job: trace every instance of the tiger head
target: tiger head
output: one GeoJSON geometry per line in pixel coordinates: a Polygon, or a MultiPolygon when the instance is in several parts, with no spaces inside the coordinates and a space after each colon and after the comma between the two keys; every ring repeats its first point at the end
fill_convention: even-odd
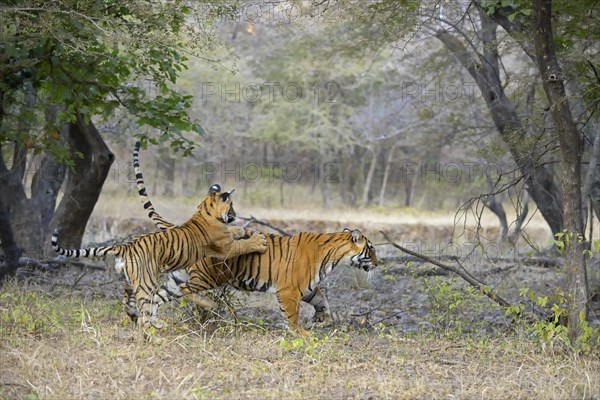
{"type": "Polygon", "coordinates": [[[204,212],[208,215],[215,217],[218,220],[226,224],[229,224],[235,221],[236,217],[236,213],[234,209],[231,196],[235,189],[234,189],[229,192],[222,192],[219,184],[213,184],[210,188],[207,196],[203,200],[198,207],[198,212],[204,212]]]}
{"type": "Polygon", "coordinates": [[[372,244],[359,230],[351,230],[345,227],[344,232],[350,233],[352,250],[356,253],[350,256],[350,264],[358,268],[361,268],[366,271],[369,271],[376,267],[378,262],[374,246],[372,244]]]}

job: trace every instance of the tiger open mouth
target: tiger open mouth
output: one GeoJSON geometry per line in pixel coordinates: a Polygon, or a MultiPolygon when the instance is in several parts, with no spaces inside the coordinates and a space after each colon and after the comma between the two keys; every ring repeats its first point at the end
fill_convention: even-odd
{"type": "Polygon", "coordinates": [[[234,222],[236,219],[236,215],[235,211],[231,208],[230,208],[226,215],[226,219],[225,223],[228,224],[234,222]]]}
{"type": "Polygon", "coordinates": [[[367,263],[361,263],[360,267],[365,271],[367,271],[367,272],[375,268],[376,266],[373,264],[369,262],[367,263]]]}

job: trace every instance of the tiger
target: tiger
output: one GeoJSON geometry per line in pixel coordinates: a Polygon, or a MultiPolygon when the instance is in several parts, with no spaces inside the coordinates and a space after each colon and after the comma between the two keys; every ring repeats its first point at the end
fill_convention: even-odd
{"type": "MultiPolygon", "coordinates": [[[[157,306],[173,299],[185,297],[206,308],[207,300],[197,295],[197,292],[218,288],[228,284],[237,289],[246,291],[275,292],[282,313],[287,323],[288,329],[304,337],[310,336],[308,332],[299,325],[300,302],[304,301],[314,307],[313,322],[322,322],[332,319],[329,301],[317,285],[338,265],[349,262],[353,266],[369,271],[376,267],[378,262],[374,246],[359,230],[345,229],[341,232],[327,233],[302,232],[292,236],[284,236],[272,234],[266,235],[267,243],[267,251],[260,253],[249,253],[232,256],[223,261],[213,257],[204,258],[200,262],[184,268],[189,278],[181,275],[182,270],[167,275],[168,281],[160,287],[153,300],[157,306]]],[[[139,162],[134,153],[134,166],[138,191],[148,215],[158,228],[167,231],[174,226],[157,213],[147,194],[139,162]]],[[[135,308],[130,308],[130,313],[135,314],[135,308]]]]}
{"type": "MultiPolygon", "coordinates": [[[[232,198],[233,189],[230,193],[222,191],[220,185],[216,184],[210,187],[209,192],[200,202],[191,218],[179,226],[172,226],[168,229],[139,236],[128,242],[108,246],[77,249],[63,249],[58,244],[59,229],[54,230],[51,239],[52,249],[60,255],[68,257],[94,257],[112,254],[116,256],[115,270],[125,275],[127,286],[130,290],[128,301],[134,297],[137,310],[141,313],[141,318],[137,319],[137,324],[146,330],[153,325],[153,298],[158,288],[158,280],[161,274],[193,265],[205,257],[211,257],[215,260],[222,260],[243,254],[255,252],[260,253],[266,251],[266,236],[260,232],[246,237],[243,228],[229,225],[237,218],[233,205],[232,198]]],[[[139,142],[134,146],[139,153],[139,142]]]]}

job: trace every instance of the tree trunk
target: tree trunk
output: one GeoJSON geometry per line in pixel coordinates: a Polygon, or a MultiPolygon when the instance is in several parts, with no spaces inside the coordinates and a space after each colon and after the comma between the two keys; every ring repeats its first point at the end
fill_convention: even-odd
{"type": "Polygon", "coordinates": [[[595,213],[598,218],[600,218],[600,164],[597,162],[600,155],[600,129],[593,133],[593,142],[589,151],[590,155],[588,168],[585,179],[582,191],[583,213],[583,217],[584,225],[587,220],[588,213],[595,213]],[[590,200],[590,207],[588,207],[588,197],[590,200]]]}
{"type": "Polygon", "coordinates": [[[533,20],[535,51],[539,69],[541,74],[543,87],[549,102],[550,108],[556,127],[556,131],[559,141],[562,160],[562,182],[564,221],[564,225],[567,235],[573,234],[572,238],[565,240],[565,263],[567,270],[567,297],[569,337],[573,345],[582,335],[582,323],[587,321],[588,286],[585,259],[583,252],[584,246],[577,236],[583,234],[583,217],[581,191],[581,170],[582,148],[581,138],[572,117],[563,82],[563,75],[556,56],[551,23],[552,14],[551,9],[551,0],[533,0],[533,20]]]}
{"type": "Polygon", "coordinates": [[[8,169],[0,153],[0,183],[1,190],[0,195],[8,216],[14,241],[27,256],[37,258],[42,255],[44,236],[53,213],[57,196],[65,175],[65,169],[60,165],[49,155],[43,155],[40,163],[36,164],[34,158],[28,161],[27,149],[15,143],[13,151],[12,167],[8,169]],[[27,198],[25,184],[29,182],[26,171],[36,171],[31,181],[31,197],[27,198]]]}
{"type": "Polygon", "coordinates": [[[163,190],[163,195],[166,197],[172,197],[174,193],[175,169],[175,158],[171,157],[167,154],[163,156],[163,159],[165,179],[163,190]]]}
{"type": "MultiPolygon", "coordinates": [[[[31,188],[32,198],[35,202],[36,209],[40,212],[41,233],[44,238],[54,213],[57,198],[66,174],[66,169],[65,165],[56,161],[52,155],[45,154],[40,163],[39,168],[35,173],[32,179],[31,188]]],[[[62,110],[57,106],[51,106],[46,111],[46,120],[55,126],[54,130],[53,134],[58,135],[54,140],[59,140],[63,143],[67,143],[69,128],[68,124],[63,124],[60,130],[55,127],[58,123],[58,113],[62,110]]]]}
{"type": "MultiPolygon", "coordinates": [[[[577,68],[572,60],[563,60],[566,89],[569,93],[569,98],[573,100],[572,107],[573,112],[579,121],[587,121],[580,128],[588,137],[590,141],[588,143],[590,155],[590,161],[583,192],[584,214],[588,211],[584,195],[588,195],[592,200],[592,208],[600,220],[600,163],[593,164],[593,154],[597,154],[594,137],[598,137],[598,133],[600,126],[590,115],[593,111],[585,106],[582,100],[583,96],[577,68]]],[[[514,4],[496,8],[494,13],[490,17],[506,31],[521,47],[534,63],[538,65],[534,48],[534,38],[528,34],[525,27],[527,19],[523,17],[511,18],[519,12],[514,4]]],[[[480,3],[476,1],[476,5],[481,12],[485,12],[480,3]]]]}
{"type": "MultiPolygon", "coordinates": [[[[497,201],[497,195],[491,195],[486,202],[485,205],[498,217],[500,226],[499,233],[497,239],[497,243],[502,243],[506,242],[508,233],[508,224],[505,210],[501,203],[497,201]]],[[[488,188],[488,192],[490,193],[494,192],[494,184],[488,176],[487,180],[488,188]]]]}
{"type": "Polygon", "coordinates": [[[369,194],[371,189],[373,178],[377,164],[378,159],[380,154],[380,149],[379,145],[375,144],[372,150],[372,156],[368,171],[365,180],[364,188],[363,189],[362,198],[361,202],[362,206],[367,206],[369,202],[369,194]]]}
{"type": "Polygon", "coordinates": [[[455,37],[444,31],[437,32],[436,36],[455,56],[473,78],[481,91],[496,127],[507,146],[520,171],[526,179],[531,196],[553,233],[562,231],[564,225],[562,213],[562,197],[560,189],[554,178],[551,170],[546,166],[540,165],[541,155],[530,151],[522,152],[522,140],[518,140],[525,132],[517,113],[515,105],[511,103],[504,91],[500,78],[500,73],[498,67],[498,55],[495,50],[497,45],[495,32],[496,24],[487,17],[484,12],[481,12],[482,24],[482,37],[483,45],[487,50],[483,54],[476,54],[470,51],[455,37]]]}
{"type": "MultiPolygon", "coordinates": [[[[600,221],[600,173],[594,173],[592,184],[590,188],[589,197],[591,201],[590,207],[594,210],[596,216],[600,221]]],[[[598,165],[600,166],[600,162],[598,165]]]]}
{"type": "MultiPolygon", "coordinates": [[[[77,248],[81,246],[82,237],[88,220],[98,199],[104,182],[115,158],[108,148],[94,125],[91,121],[86,123],[82,115],[78,114],[76,123],[69,124],[69,141],[74,151],[79,152],[80,156],[74,155],[74,168],[68,172],[64,195],[53,216],[48,232],[50,232],[55,228],[61,228],[61,244],[65,247],[77,248]]],[[[45,251],[48,255],[53,254],[48,241],[45,241],[45,251]]]]}
{"type": "Polygon", "coordinates": [[[8,209],[4,203],[0,195],[0,235],[1,247],[4,254],[4,261],[1,265],[0,272],[0,282],[2,282],[6,277],[14,275],[18,266],[19,259],[21,255],[22,251],[15,241],[10,222],[8,209]]]}
{"type": "Polygon", "coordinates": [[[385,195],[390,172],[394,156],[396,146],[394,145],[390,147],[384,170],[384,173],[380,192],[379,201],[379,206],[382,207],[385,201],[385,195]]]}
{"type": "Polygon", "coordinates": [[[402,165],[401,171],[403,179],[403,183],[405,183],[404,188],[405,198],[405,202],[404,206],[408,208],[413,207],[413,202],[415,190],[415,186],[419,172],[420,171],[409,171],[406,165],[402,165]]]}
{"type": "Polygon", "coordinates": [[[34,205],[34,200],[27,197],[23,181],[25,180],[25,172],[27,169],[27,150],[18,144],[14,144],[12,160],[12,167],[8,169],[0,151],[0,176],[1,186],[0,196],[8,215],[14,240],[24,253],[32,257],[36,257],[40,255],[40,245],[42,241],[41,224],[41,219],[40,214],[34,205]]]}
{"type": "Polygon", "coordinates": [[[528,207],[529,195],[527,189],[523,188],[521,193],[517,193],[518,198],[521,198],[517,202],[516,206],[517,216],[514,229],[508,238],[509,243],[515,245],[521,233],[526,218],[528,214],[528,207]]]}

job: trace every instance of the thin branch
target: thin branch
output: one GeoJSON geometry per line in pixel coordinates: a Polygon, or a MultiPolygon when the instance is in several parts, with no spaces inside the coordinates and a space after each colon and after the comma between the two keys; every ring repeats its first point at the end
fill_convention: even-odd
{"type": "Polygon", "coordinates": [[[244,227],[253,223],[260,225],[262,225],[270,228],[278,232],[284,236],[292,236],[292,234],[286,231],[276,227],[266,222],[259,220],[252,216],[248,217],[250,218],[244,217],[237,217],[242,220],[247,221],[244,225],[244,227]]]}
{"type": "Polygon", "coordinates": [[[479,281],[468,272],[462,265],[458,268],[438,261],[429,257],[405,248],[392,241],[385,232],[381,231],[380,232],[388,242],[392,246],[406,253],[419,258],[439,267],[457,274],[458,275],[489,298],[504,308],[508,308],[512,305],[496,293],[488,286],[479,281]]]}

